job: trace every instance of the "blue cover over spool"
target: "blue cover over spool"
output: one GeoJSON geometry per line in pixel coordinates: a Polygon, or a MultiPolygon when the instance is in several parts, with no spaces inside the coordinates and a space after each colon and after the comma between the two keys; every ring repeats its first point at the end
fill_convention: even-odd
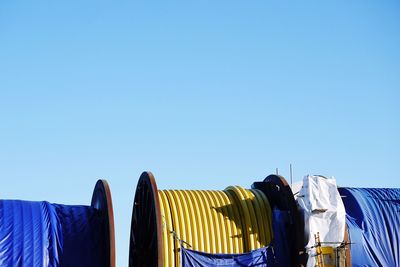
{"type": "Polygon", "coordinates": [[[45,201],[39,202],[15,200],[0,200],[0,266],[7,266],[11,267],[18,266],[95,266],[104,267],[110,265],[106,260],[107,251],[104,244],[107,243],[105,234],[106,221],[101,211],[89,206],[70,206],[50,203],[45,201]]]}
{"type": "Polygon", "coordinates": [[[291,225],[289,211],[284,211],[277,209],[279,208],[274,208],[272,212],[273,218],[272,216],[272,221],[274,238],[272,242],[272,245],[274,248],[277,266],[284,267],[288,267],[292,266],[292,261],[295,262],[295,259],[291,259],[290,255],[291,251],[288,242],[289,238],[288,237],[288,229],[291,225]]]}
{"type": "Polygon", "coordinates": [[[192,250],[181,247],[181,267],[200,267],[217,266],[244,267],[242,266],[251,267],[271,267],[276,266],[273,251],[271,247],[266,247],[251,251],[251,252],[240,254],[213,254],[202,252],[192,250]]]}
{"type": "Polygon", "coordinates": [[[339,188],[339,192],[343,196],[343,200],[346,210],[346,220],[349,232],[349,236],[351,244],[351,260],[353,266],[400,266],[400,189],[356,188],[339,188]]]}

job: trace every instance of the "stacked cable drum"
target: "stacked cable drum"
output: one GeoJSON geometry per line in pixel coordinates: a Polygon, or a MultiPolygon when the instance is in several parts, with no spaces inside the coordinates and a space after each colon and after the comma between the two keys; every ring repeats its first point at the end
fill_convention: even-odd
{"type": "Polygon", "coordinates": [[[44,201],[0,200],[0,266],[82,266],[111,267],[115,266],[114,228],[111,195],[107,182],[103,180],[98,180],[93,193],[91,206],[54,204],[44,201]]]}
{"type": "Polygon", "coordinates": [[[130,266],[180,266],[180,250],[182,246],[193,250],[216,254],[234,254],[247,252],[269,245],[272,239],[272,232],[271,209],[267,198],[262,192],[256,189],[249,190],[236,186],[231,186],[222,191],[208,190],[157,190],[154,178],[151,173],[145,172],[139,179],[132,216],[130,258],[130,266]]]}
{"type": "Polygon", "coordinates": [[[400,266],[400,188],[344,188],[338,188],[342,198],[346,213],[346,221],[348,232],[348,241],[345,242],[350,244],[350,253],[346,255],[346,259],[352,262],[345,266],[400,266]]]}

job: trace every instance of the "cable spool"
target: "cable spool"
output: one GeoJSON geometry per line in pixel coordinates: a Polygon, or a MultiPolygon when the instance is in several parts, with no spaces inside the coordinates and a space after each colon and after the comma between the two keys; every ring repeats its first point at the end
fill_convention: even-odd
{"type": "Polygon", "coordinates": [[[286,212],[288,216],[288,220],[283,227],[285,234],[285,240],[279,240],[279,242],[285,242],[285,245],[289,251],[277,251],[277,258],[280,258],[286,261],[286,265],[296,266],[300,266],[304,265],[304,260],[301,256],[304,248],[303,240],[304,230],[304,226],[298,213],[297,206],[293,193],[286,179],[280,175],[273,174],[268,176],[261,182],[257,182],[253,183],[252,187],[261,190],[267,197],[271,204],[271,208],[286,212]]]}
{"type": "Polygon", "coordinates": [[[345,236],[350,242],[347,241],[350,245],[346,251],[346,267],[349,261],[355,266],[400,266],[400,251],[399,247],[400,241],[400,218],[399,214],[400,208],[400,188],[360,188],[340,187],[338,189],[343,201],[346,211],[346,231],[345,236]]]}
{"type": "Polygon", "coordinates": [[[77,205],[79,206],[55,204],[44,201],[0,200],[0,266],[79,266],[115,267],[115,255],[114,224],[112,202],[109,186],[105,180],[98,180],[95,186],[90,206],[77,205]]]}
{"type": "Polygon", "coordinates": [[[226,254],[243,253],[269,245],[272,239],[271,211],[268,200],[262,192],[256,189],[247,190],[237,186],[231,186],[222,191],[208,190],[158,190],[154,177],[150,172],[144,172],[139,179],[135,195],[134,204],[132,214],[130,247],[129,266],[180,266],[180,250],[182,246],[195,250],[210,253],[222,253],[226,254]]]}

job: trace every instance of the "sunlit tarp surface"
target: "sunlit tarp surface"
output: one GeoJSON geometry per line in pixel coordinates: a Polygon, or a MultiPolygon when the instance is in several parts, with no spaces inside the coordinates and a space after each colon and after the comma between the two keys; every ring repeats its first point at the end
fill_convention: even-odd
{"type": "Polygon", "coordinates": [[[77,267],[82,266],[106,266],[105,256],[106,252],[103,247],[105,237],[98,233],[104,233],[104,223],[100,216],[99,211],[89,206],[69,206],[56,204],[52,204],[48,202],[36,202],[16,200],[0,200],[0,266],[10,267],[21,266],[73,266],[77,267]]]}
{"type": "Polygon", "coordinates": [[[339,188],[346,210],[346,217],[351,245],[352,266],[400,266],[400,189],[353,188],[339,188]]]}

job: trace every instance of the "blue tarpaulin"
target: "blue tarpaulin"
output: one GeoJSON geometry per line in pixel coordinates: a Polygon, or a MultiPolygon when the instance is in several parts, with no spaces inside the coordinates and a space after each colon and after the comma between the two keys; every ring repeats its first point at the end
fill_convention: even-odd
{"type": "Polygon", "coordinates": [[[22,266],[38,266],[42,267],[51,266],[72,266],[76,267],[83,266],[92,266],[101,267],[106,266],[104,242],[105,236],[98,233],[104,233],[105,222],[99,211],[89,206],[69,206],[57,204],[52,204],[48,202],[38,202],[15,200],[0,200],[0,266],[11,267],[22,266]]]}
{"type": "Polygon", "coordinates": [[[291,253],[288,242],[289,242],[288,233],[290,227],[292,227],[290,220],[289,211],[284,211],[277,209],[279,208],[274,208],[273,211],[272,224],[273,228],[274,238],[272,244],[274,248],[277,266],[284,267],[288,267],[292,266],[291,263],[292,259],[290,258],[291,253]]]}
{"type": "Polygon", "coordinates": [[[181,247],[181,267],[200,267],[219,266],[242,267],[269,267],[276,266],[273,251],[271,247],[266,247],[251,251],[251,252],[240,254],[213,254],[196,251],[188,249],[181,247]]]}
{"type": "Polygon", "coordinates": [[[351,244],[351,257],[353,266],[375,266],[400,267],[400,189],[355,188],[339,188],[346,210],[346,220],[349,232],[349,236],[351,244]]]}

